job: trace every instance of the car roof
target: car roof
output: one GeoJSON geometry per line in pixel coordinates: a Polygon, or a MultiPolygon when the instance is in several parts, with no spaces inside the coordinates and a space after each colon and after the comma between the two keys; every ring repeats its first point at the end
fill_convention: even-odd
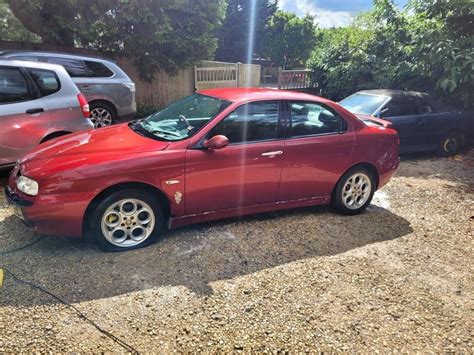
{"type": "Polygon", "coordinates": [[[64,70],[63,66],[55,64],[48,63],[42,62],[36,62],[19,60],[5,59],[0,58],[0,65],[4,66],[23,67],[29,68],[44,69],[56,71],[60,70],[64,70]]]}
{"type": "Polygon", "coordinates": [[[317,96],[299,92],[272,89],[258,88],[218,88],[216,89],[209,89],[198,91],[199,94],[214,97],[233,102],[239,102],[259,100],[261,101],[266,100],[304,100],[317,101],[322,103],[330,101],[328,100],[317,96]]]}
{"type": "Polygon", "coordinates": [[[356,93],[364,94],[368,94],[382,96],[395,97],[400,98],[398,97],[413,96],[424,97],[428,95],[427,93],[412,91],[401,90],[389,89],[376,89],[372,90],[363,90],[356,93]]]}
{"type": "Polygon", "coordinates": [[[57,57],[70,59],[89,60],[107,61],[110,62],[115,63],[115,61],[107,58],[95,56],[73,53],[66,53],[50,51],[42,51],[20,50],[9,50],[0,52],[0,56],[5,56],[6,58],[10,55],[15,55],[19,54],[27,56],[29,55],[33,56],[36,55],[53,55],[57,57]]]}

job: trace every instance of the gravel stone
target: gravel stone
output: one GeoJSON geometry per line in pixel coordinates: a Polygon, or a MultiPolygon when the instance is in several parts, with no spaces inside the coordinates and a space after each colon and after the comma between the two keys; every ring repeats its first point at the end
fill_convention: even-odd
{"type": "MultiPolygon", "coordinates": [[[[415,351],[472,353],[474,349],[473,332],[473,313],[474,149],[449,159],[421,156],[403,158],[399,171],[389,184],[376,194],[372,205],[360,216],[347,217],[336,214],[327,207],[315,207],[207,223],[170,231],[159,243],[143,249],[122,253],[103,253],[93,245],[77,240],[46,237],[28,249],[8,254],[0,254],[0,267],[8,268],[22,278],[40,285],[74,305],[100,326],[142,352],[265,352],[361,351],[366,352],[415,351]]],[[[7,274],[0,292],[0,352],[124,352],[123,348],[109,339],[62,304],[30,287],[16,283],[7,274]]],[[[36,237],[13,216],[2,195],[0,199],[0,251],[16,248],[33,241],[36,237]]],[[[7,180],[0,178],[0,186],[7,180]]]]}

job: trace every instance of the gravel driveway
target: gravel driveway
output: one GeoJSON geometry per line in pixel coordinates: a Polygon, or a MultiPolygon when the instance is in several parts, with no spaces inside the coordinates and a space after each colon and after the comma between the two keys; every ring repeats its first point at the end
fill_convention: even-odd
{"type": "MultiPolygon", "coordinates": [[[[103,253],[94,246],[75,240],[46,237],[28,249],[0,256],[0,264],[23,278],[41,285],[74,305],[97,323],[141,352],[195,351],[360,350],[474,351],[473,318],[474,150],[451,159],[419,157],[404,159],[396,176],[389,185],[380,191],[366,213],[353,217],[339,216],[327,208],[311,208],[215,222],[174,230],[159,243],[144,249],[123,253],[103,253]]],[[[124,350],[69,309],[35,289],[16,283],[7,275],[0,296],[0,352],[40,351],[70,351],[99,352],[124,350]]],[[[22,226],[6,207],[3,195],[0,199],[0,252],[31,242],[35,237],[22,226]]]]}

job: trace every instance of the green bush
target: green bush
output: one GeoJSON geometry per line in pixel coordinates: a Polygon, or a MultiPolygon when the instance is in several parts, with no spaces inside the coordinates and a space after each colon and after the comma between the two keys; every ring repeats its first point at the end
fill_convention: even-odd
{"type": "Polygon", "coordinates": [[[140,119],[145,118],[161,110],[163,108],[161,107],[156,105],[144,104],[137,104],[137,112],[135,117],[136,119],[140,119]]]}
{"type": "Polygon", "coordinates": [[[431,92],[450,103],[467,107],[474,105],[474,31],[472,25],[474,18],[474,6],[469,4],[470,0],[439,0],[435,2],[431,0],[411,0],[407,9],[400,12],[391,0],[374,0],[374,9],[361,15],[349,26],[342,28],[324,29],[320,30],[318,42],[313,51],[308,64],[314,70],[316,79],[322,87],[323,95],[335,100],[339,100],[359,90],[377,88],[410,90],[431,92]]]}

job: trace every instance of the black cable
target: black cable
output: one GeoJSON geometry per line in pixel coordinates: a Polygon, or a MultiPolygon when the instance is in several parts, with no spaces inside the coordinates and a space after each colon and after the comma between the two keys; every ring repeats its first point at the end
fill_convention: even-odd
{"type": "Polygon", "coordinates": [[[103,329],[93,321],[90,319],[77,308],[73,305],[65,301],[51,292],[40,286],[28,281],[24,281],[13,273],[8,269],[0,266],[1,270],[2,269],[13,278],[13,280],[21,284],[27,285],[44,293],[66,306],[66,307],[75,311],[79,318],[87,322],[96,328],[100,332],[107,336],[113,341],[121,346],[125,349],[133,354],[140,354],[137,350],[127,343],[109,332],[103,329]]]}
{"type": "Polygon", "coordinates": [[[39,242],[44,237],[40,236],[33,240],[32,242],[20,247],[13,249],[4,251],[0,251],[0,255],[3,255],[19,251],[23,250],[32,246],[39,242]]]}

